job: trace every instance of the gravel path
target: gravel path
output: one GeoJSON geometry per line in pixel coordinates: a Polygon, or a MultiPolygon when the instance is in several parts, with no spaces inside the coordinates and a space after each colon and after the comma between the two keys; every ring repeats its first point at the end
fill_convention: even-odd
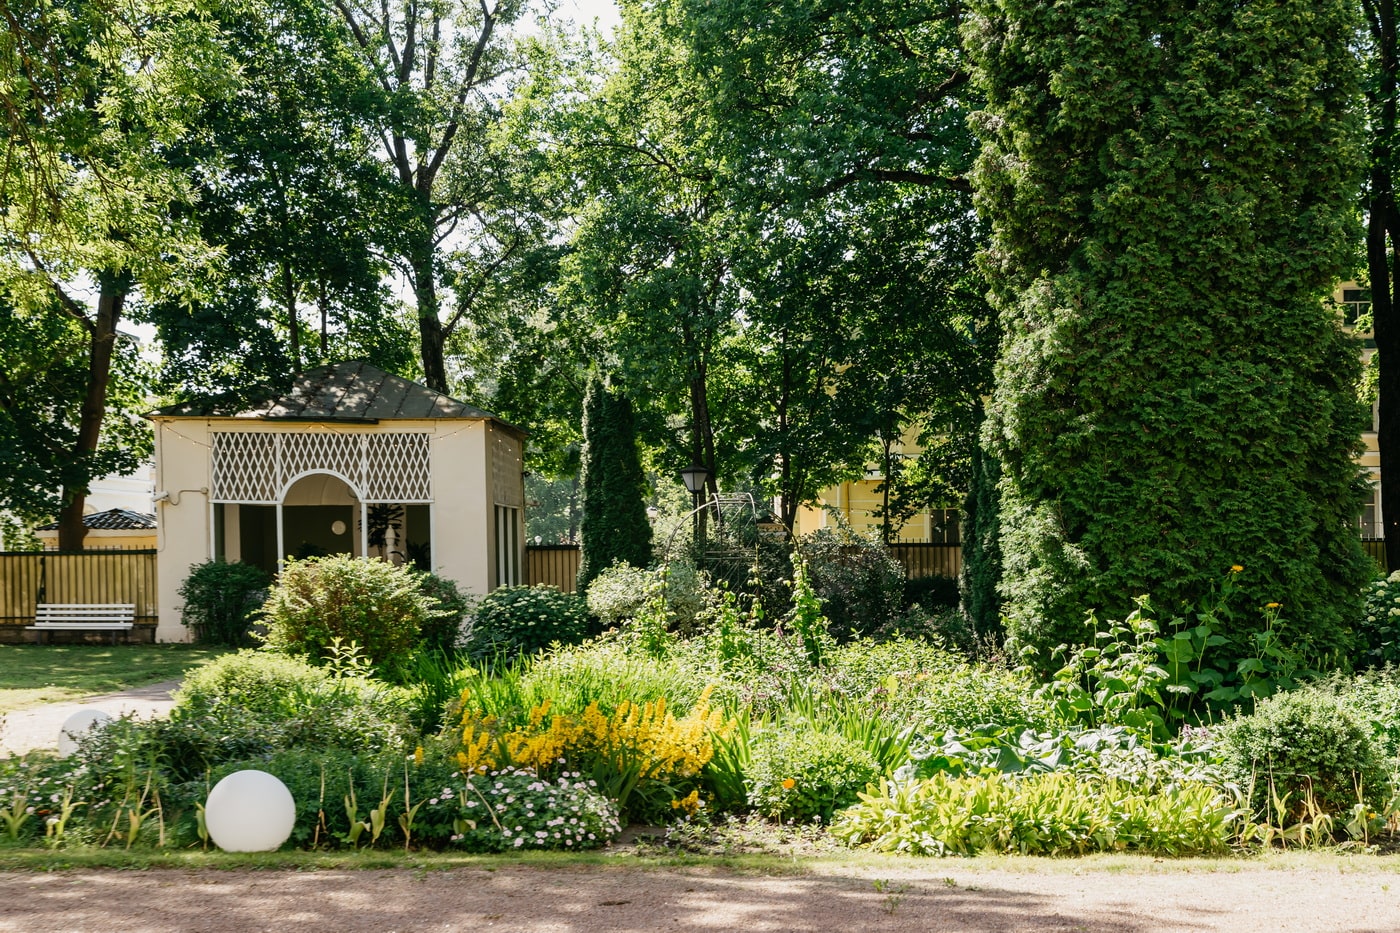
{"type": "Polygon", "coordinates": [[[1229,869],[1220,871],[1026,872],[962,868],[956,861],[922,862],[879,872],[817,866],[808,875],[777,877],[732,874],[721,870],[612,867],[549,868],[517,865],[444,871],[200,872],[165,870],[130,872],[81,871],[46,874],[0,873],[0,932],[101,931],[212,933],[295,930],[299,933],[498,930],[513,933],[643,933],[708,930],[914,933],[918,931],[1140,933],[1151,931],[1229,931],[1233,933],[1392,933],[1400,928],[1400,875],[1385,871],[1229,869]]]}
{"type": "Polygon", "coordinates": [[[71,702],[50,704],[0,715],[0,755],[19,754],[41,748],[56,749],[61,726],[73,713],[86,709],[98,709],[115,718],[129,712],[143,719],[167,715],[173,704],[170,694],[179,685],[179,681],[169,681],[71,702]]]}

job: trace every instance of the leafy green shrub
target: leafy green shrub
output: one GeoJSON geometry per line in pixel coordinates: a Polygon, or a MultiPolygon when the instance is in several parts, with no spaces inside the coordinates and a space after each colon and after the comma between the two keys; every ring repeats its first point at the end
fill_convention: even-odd
{"type": "Polygon", "coordinates": [[[1344,813],[1364,798],[1369,801],[1381,799],[1390,783],[1369,733],[1335,698],[1319,691],[1305,690],[1272,697],[1259,704],[1253,713],[1230,720],[1218,730],[1221,754],[1227,774],[1242,787],[1252,788],[1250,803],[1265,817],[1290,823],[1305,816],[1312,801],[1328,814],[1344,813]],[[1276,801],[1282,802],[1284,812],[1277,812],[1276,801]]]}
{"type": "Polygon", "coordinates": [[[848,526],[836,528],[823,528],[799,539],[794,557],[805,559],[812,586],[821,601],[823,612],[829,622],[829,632],[840,641],[871,633],[899,613],[904,585],[904,569],[882,542],[856,534],[848,526]]]}
{"type": "Polygon", "coordinates": [[[456,650],[464,639],[463,625],[473,605],[473,600],[461,592],[456,582],[429,572],[419,572],[415,577],[420,589],[429,600],[429,613],[422,623],[420,630],[421,645],[429,651],[450,653],[456,650]]]}
{"type": "Polygon", "coordinates": [[[660,592],[662,582],[657,572],[617,561],[597,574],[589,586],[586,597],[588,611],[598,619],[604,630],[617,627],[635,617],[645,604],[660,592]]]}
{"type": "Polygon", "coordinates": [[[257,611],[262,604],[271,580],[266,572],[249,564],[212,560],[195,566],[177,591],[183,601],[182,622],[190,629],[197,643],[238,647],[250,644],[250,629],[257,611]]]}
{"type": "Polygon", "coordinates": [[[624,563],[615,563],[598,574],[589,585],[586,598],[589,612],[599,620],[603,629],[619,627],[637,617],[651,603],[659,597],[664,601],[668,627],[685,634],[693,632],[697,619],[705,605],[705,578],[689,560],[673,560],[663,567],[651,569],[640,569],[624,563]]]}
{"type": "Polygon", "coordinates": [[[1360,667],[1400,663],[1400,570],[1387,577],[1373,581],[1366,587],[1364,595],[1365,600],[1362,618],[1356,628],[1361,645],[1360,667]]]}
{"type": "Polygon", "coordinates": [[[1023,674],[992,663],[972,664],[941,645],[916,639],[896,638],[886,642],[857,641],[836,649],[829,668],[831,687],[841,694],[862,700],[873,710],[926,732],[971,728],[987,724],[1047,728],[1054,721],[1048,706],[1034,696],[1034,685],[1023,674]]]}
{"type": "MultiPolygon", "coordinates": [[[[345,802],[353,787],[360,803],[372,797],[369,807],[378,805],[385,783],[380,779],[387,776],[389,791],[398,790],[397,799],[402,800],[402,773],[386,773],[385,769],[344,749],[334,748],[288,748],[266,755],[225,762],[211,769],[206,782],[210,788],[230,774],[247,769],[261,770],[274,775],[286,785],[295,803],[295,820],[292,833],[282,848],[334,848],[348,837],[351,823],[345,802]]],[[[201,802],[207,797],[204,780],[199,780],[181,789],[186,793],[195,792],[201,802]]],[[[398,767],[402,768],[402,756],[395,756],[398,767]]],[[[359,815],[367,820],[368,806],[359,815]]]]}
{"type": "Polygon", "coordinates": [[[307,658],[314,664],[321,664],[335,639],[358,644],[371,663],[388,677],[399,676],[435,607],[411,570],[378,559],[366,560],[341,556],[287,561],[261,612],[269,627],[265,639],[269,646],[284,653],[307,658]]]}
{"type": "Polygon", "coordinates": [[[794,730],[779,729],[756,734],[751,741],[747,789],[748,802],[758,812],[774,818],[807,822],[817,819],[829,822],[834,812],[855,802],[860,791],[880,776],[882,769],[870,753],[859,745],[839,735],[805,729],[794,730]]]}
{"type": "Polygon", "coordinates": [[[1186,782],[1150,792],[1117,781],[1082,778],[1062,771],[1015,779],[998,773],[957,778],[945,773],[919,781],[882,782],[878,792],[861,794],[859,803],[843,812],[832,827],[832,833],[843,840],[879,851],[938,856],[990,853],[1061,855],[1134,849],[1170,855],[1223,851],[1236,837],[1240,814],[1232,794],[1205,784],[1186,782]]]}
{"type": "Polygon", "coordinates": [[[413,733],[409,726],[410,695],[407,691],[363,677],[337,677],[324,668],[315,668],[303,661],[264,651],[244,651],[218,659],[193,672],[176,694],[170,720],[153,724],[162,754],[176,780],[191,780],[220,763],[289,748],[353,748],[365,754],[405,748],[413,733]]]}
{"type": "Polygon", "coordinates": [[[262,650],[245,649],[216,659],[190,671],[173,695],[175,712],[187,710],[203,715],[227,707],[255,719],[271,719],[295,714],[292,696],[300,690],[319,687],[330,679],[327,671],[313,667],[303,660],[262,650]]]}
{"type": "Polygon", "coordinates": [[[1400,759],[1400,670],[1392,666],[1352,676],[1335,675],[1317,684],[1316,688],[1330,693],[1364,726],[1368,728],[1379,753],[1386,759],[1400,759]]]}
{"type": "Polygon", "coordinates": [[[531,655],[556,642],[567,645],[580,643],[585,637],[588,624],[586,605],[582,599],[547,585],[500,587],[483,598],[476,611],[469,650],[476,657],[531,655]]]}

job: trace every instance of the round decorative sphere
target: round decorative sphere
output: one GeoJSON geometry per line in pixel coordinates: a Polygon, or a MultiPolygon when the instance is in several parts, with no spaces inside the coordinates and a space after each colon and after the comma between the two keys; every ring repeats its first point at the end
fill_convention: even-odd
{"type": "Polygon", "coordinates": [[[64,722],[60,728],[57,745],[60,756],[67,757],[77,750],[79,742],[85,734],[94,729],[100,728],[113,721],[112,717],[106,713],[96,709],[83,709],[72,714],[64,722]]]}
{"type": "Polygon", "coordinates": [[[275,851],[289,838],[295,823],[295,804],[289,789],[274,775],[259,770],[243,770],[229,775],[216,784],[210,793],[205,808],[206,827],[211,838],[221,849],[231,852],[275,851]]]}

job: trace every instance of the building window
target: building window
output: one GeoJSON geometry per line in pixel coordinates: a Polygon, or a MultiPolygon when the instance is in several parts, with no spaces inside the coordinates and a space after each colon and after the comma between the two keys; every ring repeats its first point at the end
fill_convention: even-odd
{"type": "Polygon", "coordinates": [[[496,586],[518,585],[522,582],[521,575],[520,556],[521,550],[520,509],[506,506],[495,505],[496,580],[496,586]]]}
{"type": "Polygon", "coordinates": [[[1369,289],[1349,288],[1342,290],[1342,296],[1341,307],[1344,324],[1349,327],[1354,327],[1359,317],[1370,313],[1370,301],[1371,297],[1369,289]]]}
{"type": "Polygon", "coordinates": [[[1360,518],[1360,529],[1362,538],[1369,539],[1380,539],[1384,537],[1380,499],[1380,489],[1378,484],[1372,484],[1370,499],[1364,504],[1360,518]]]}

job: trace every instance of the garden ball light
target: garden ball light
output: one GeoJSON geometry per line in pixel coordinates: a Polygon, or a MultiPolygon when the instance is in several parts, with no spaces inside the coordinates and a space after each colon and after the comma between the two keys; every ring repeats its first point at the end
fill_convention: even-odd
{"type": "Polygon", "coordinates": [[[113,721],[113,717],[103,711],[91,709],[82,709],[70,715],[61,726],[57,742],[58,752],[61,757],[66,757],[77,751],[80,741],[91,730],[103,727],[113,721]]]}
{"type": "Polygon", "coordinates": [[[255,852],[276,850],[289,838],[295,823],[295,803],[286,785],[273,775],[259,770],[242,770],[229,775],[217,783],[210,793],[205,808],[206,827],[210,837],[219,848],[229,852],[255,852]]]}

